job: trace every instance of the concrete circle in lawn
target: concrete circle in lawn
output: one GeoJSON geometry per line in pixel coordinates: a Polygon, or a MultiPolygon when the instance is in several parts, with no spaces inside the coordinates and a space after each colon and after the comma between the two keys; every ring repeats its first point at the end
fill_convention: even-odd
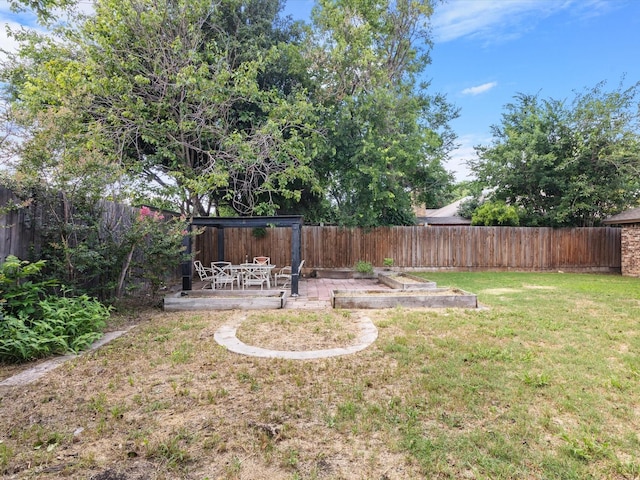
{"type": "Polygon", "coordinates": [[[222,326],[215,332],[214,337],[217,343],[225,347],[232,352],[249,356],[269,358],[291,359],[295,360],[316,359],[352,354],[365,349],[377,339],[378,333],[377,329],[371,320],[367,317],[362,317],[357,321],[360,332],[355,344],[345,347],[317,350],[297,351],[272,350],[245,344],[237,338],[236,333],[239,326],[247,317],[242,317],[222,326]]]}

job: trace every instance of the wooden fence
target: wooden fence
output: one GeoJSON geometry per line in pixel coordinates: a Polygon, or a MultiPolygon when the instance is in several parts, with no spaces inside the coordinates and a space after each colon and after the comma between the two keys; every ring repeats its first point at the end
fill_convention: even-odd
{"type": "MultiPolygon", "coordinates": [[[[331,227],[303,226],[302,231],[302,257],[305,261],[305,270],[340,268],[352,268],[358,260],[371,262],[373,266],[382,267],[385,258],[393,258],[394,266],[407,269],[496,270],[509,270],[595,272],[621,272],[621,229],[609,227],[577,228],[479,227],[458,226],[450,227],[385,227],[368,230],[331,227]]],[[[225,260],[238,264],[259,255],[271,256],[271,262],[277,265],[288,265],[291,261],[291,231],[286,228],[269,228],[265,237],[255,238],[251,228],[237,229],[224,229],[225,241],[225,260]]],[[[197,237],[195,245],[196,256],[205,263],[216,260],[217,236],[215,228],[209,228],[197,237]]]]}
{"type": "MultiPolygon", "coordinates": [[[[44,213],[42,207],[35,203],[21,204],[20,200],[8,189],[0,186],[0,261],[10,255],[14,255],[21,259],[33,261],[38,259],[41,251],[43,230],[50,219],[51,212],[44,213]]],[[[112,238],[115,242],[129,229],[139,209],[129,206],[104,200],[99,203],[100,227],[100,234],[102,238],[112,238]]],[[[56,214],[62,217],[62,200],[56,214]]]]}
{"type": "MultiPolygon", "coordinates": [[[[621,229],[610,227],[578,228],[474,227],[385,227],[368,230],[331,227],[303,226],[301,258],[305,259],[306,270],[340,268],[352,268],[358,260],[371,262],[375,267],[382,267],[385,258],[393,258],[394,266],[407,269],[504,270],[621,272],[621,229]]],[[[268,255],[275,265],[289,265],[291,261],[291,231],[287,228],[266,228],[266,236],[257,239],[250,228],[226,228],[225,233],[225,259],[237,264],[259,255],[268,255]]],[[[36,206],[32,206],[0,212],[0,260],[11,254],[23,259],[37,258],[41,241],[38,232],[42,229],[43,215],[36,206]]],[[[105,202],[102,221],[110,232],[126,229],[135,210],[130,207],[105,202]]],[[[216,228],[208,228],[195,240],[196,257],[206,263],[216,260],[217,244],[216,228]]],[[[0,188],[0,208],[19,202],[8,189],[0,188]]]]}
{"type": "Polygon", "coordinates": [[[14,255],[22,259],[27,259],[40,250],[40,238],[36,233],[39,227],[38,223],[42,220],[41,215],[36,207],[32,205],[25,205],[21,208],[17,208],[20,204],[19,199],[8,189],[0,187],[0,260],[4,260],[8,255],[14,255]]]}

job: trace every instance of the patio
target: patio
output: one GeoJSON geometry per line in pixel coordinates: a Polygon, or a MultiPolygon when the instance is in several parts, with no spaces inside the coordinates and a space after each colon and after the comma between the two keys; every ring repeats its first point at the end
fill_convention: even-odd
{"type": "MultiPolygon", "coordinates": [[[[387,291],[391,289],[380,282],[376,279],[342,279],[320,278],[310,278],[306,277],[299,280],[299,294],[297,297],[289,296],[286,302],[285,309],[303,309],[330,308],[331,291],[335,290],[378,290],[387,291]]],[[[192,289],[197,290],[202,288],[203,282],[194,281],[192,289]]],[[[255,287],[244,291],[254,290],[260,291],[259,287],[255,287]]]]}

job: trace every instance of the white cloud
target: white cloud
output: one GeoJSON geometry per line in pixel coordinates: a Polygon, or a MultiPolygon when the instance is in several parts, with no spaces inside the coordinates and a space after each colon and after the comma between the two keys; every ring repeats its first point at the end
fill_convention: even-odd
{"type": "MultiPolygon", "coordinates": [[[[7,27],[13,30],[17,30],[21,27],[18,23],[14,22],[8,21],[0,17],[0,44],[2,49],[4,50],[13,52],[17,50],[18,44],[14,38],[8,36],[7,31],[7,27]]],[[[0,53],[0,60],[4,60],[4,54],[0,53]]]]}
{"type": "Polygon", "coordinates": [[[493,82],[485,83],[484,84],[464,89],[461,93],[464,95],[471,95],[475,96],[488,91],[492,89],[497,86],[497,82],[493,82]]]}
{"type": "Polygon", "coordinates": [[[437,42],[445,42],[464,37],[479,38],[490,41],[499,41],[511,38],[515,38],[532,29],[540,20],[562,12],[568,12],[573,15],[582,16],[596,16],[616,5],[609,0],[550,0],[546,1],[536,0],[452,0],[436,9],[433,18],[434,36],[437,42]]]}
{"type": "Polygon", "coordinates": [[[455,180],[457,182],[468,180],[472,180],[474,176],[469,167],[468,162],[479,159],[474,148],[478,145],[487,145],[491,142],[491,138],[486,135],[474,134],[463,135],[457,139],[459,143],[458,147],[452,151],[445,165],[446,169],[454,174],[455,180]]]}
{"type": "MultiPolygon", "coordinates": [[[[25,12],[16,13],[10,10],[8,0],[0,0],[0,48],[6,51],[13,52],[17,51],[18,43],[13,37],[9,36],[7,30],[18,31],[24,27],[29,28],[35,24],[35,18],[32,14],[25,12]]],[[[5,60],[5,55],[0,52],[0,61],[5,60]]]]}

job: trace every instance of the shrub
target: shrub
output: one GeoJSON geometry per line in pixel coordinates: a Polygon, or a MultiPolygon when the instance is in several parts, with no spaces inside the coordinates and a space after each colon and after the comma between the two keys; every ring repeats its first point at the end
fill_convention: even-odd
{"type": "Polygon", "coordinates": [[[55,282],[50,281],[42,282],[34,281],[28,277],[37,277],[44,266],[44,262],[29,263],[10,256],[0,267],[0,356],[0,362],[21,362],[56,354],[81,351],[102,336],[102,330],[110,313],[110,309],[89,296],[66,297],[67,289],[61,288],[61,296],[48,293],[55,282]]]}
{"type": "Polygon", "coordinates": [[[370,274],[374,272],[371,262],[369,262],[360,260],[355,264],[354,269],[356,272],[366,274],[370,274]]]}
{"type": "Polygon", "coordinates": [[[517,209],[513,206],[507,205],[503,200],[483,203],[472,215],[472,225],[497,226],[515,226],[519,225],[519,217],[517,209]]]}
{"type": "Polygon", "coordinates": [[[159,212],[153,211],[148,207],[142,207],[125,237],[123,247],[128,251],[123,262],[117,285],[116,296],[121,297],[124,292],[127,277],[136,277],[145,282],[150,286],[152,296],[155,296],[162,284],[183,259],[184,253],[183,238],[187,234],[185,218],[172,218],[168,220],[159,212]]]}
{"type": "Polygon", "coordinates": [[[17,315],[21,313],[34,319],[38,319],[37,304],[45,295],[47,289],[56,285],[55,281],[37,281],[45,265],[45,261],[34,262],[22,261],[11,254],[0,266],[0,314],[3,310],[7,315],[17,315]]]}

